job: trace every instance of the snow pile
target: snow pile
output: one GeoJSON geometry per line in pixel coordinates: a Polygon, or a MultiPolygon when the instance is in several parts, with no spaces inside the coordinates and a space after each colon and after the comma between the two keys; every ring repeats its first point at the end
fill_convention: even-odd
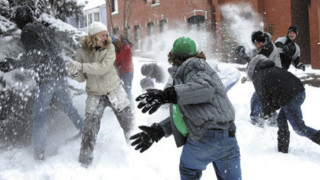
{"type": "MultiPolygon", "coordinates": [[[[81,142],[80,138],[66,142],[67,139],[77,133],[70,121],[63,118],[62,114],[55,114],[55,120],[48,123],[55,129],[49,129],[48,144],[47,148],[48,154],[46,161],[34,161],[30,147],[4,149],[0,150],[0,180],[6,180],[17,179],[21,180],[36,179],[42,180],[47,179],[55,180],[66,179],[101,179],[166,180],[174,180],[179,179],[179,161],[181,148],[176,148],[172,137],[162,139],[157,143],[153,144],[150,149],[143,153],[138,152],[126,144],[122,131],[115,116],[110,108],[106,108],[94,152],[93,164],[87,169],[81,167],[77,160],[81,142]]],[[[320,147],[309,140],[298,135],[291,129],[291,138],[289,154],[284,154],[277,152],[276,128],[267,126],[263,128],[256,127],[249,122],[250,100],[253,90],[252,82],[238,83],[227,93],[234,106],[236,113],[237,136],[240,148],[243,179],[252,180],[288,179],[292,180],[305,179],[306,175],[311,178],[316,178],[320,169],[320,147]]],[[[302,108],[306,124],[320,130],[320,123],[317,119],[317,104],[320,97],[319,88],[306,85],[306,92],[307,96],[302,108]]],[[[135,111],[136,123],[134,133],[138,132],[138,125],[150,125],[155,122],[159,122],[169,115],[168,108],[164,106],[152,115],[141,113],[139,109],[135,111]]],[[[144,58],[134,57],[135,70],[132,93],[135,97],[142,93],[139,82],[142,77],[140,73],[140,67],[147,60],[144,58]]],[[[74,95],[74,103],[82,116],[84,116],[86,94],[74,95]]],[[[218,67],[223,75],[234,71],[236,65],[219,63],[218,67]]],[[[215,179],[215,174],[210,163],[203,173],[203,180],[215,179]]],[[[71,85],[83,90],[85,83],[80,83],[70,80],[71,85]]],[[[320,75],[320,70],[313,70],[308,66],[305,73],[313,72],[320,75]]],[[[246,75],[241,71],[241,77],[246,75]]]]}

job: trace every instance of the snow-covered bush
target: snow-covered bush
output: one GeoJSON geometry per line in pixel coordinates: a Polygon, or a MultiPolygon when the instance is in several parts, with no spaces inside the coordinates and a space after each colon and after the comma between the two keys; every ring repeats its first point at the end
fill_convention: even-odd
{"type": "MultiPolygon", "coordinates": [[[[7,145],[28,144],[30,143],[32,131],[32,113],[34,94],[36,83],[33,77],[32,71],[25,70],[20,68],[18,69],[14,69],[8,72],[4,72],[0,71],[0,142],[1,142],[7,145]]],[[[12,17],[12,13],[16,7],[14,3],[15,1],[10,1],[11,5],[8,0],[0,0],[0,62],[6,58],[19,59],[19,56],[23,53],[24,49],[20,41],[21,30],[16,25],[12,17]]],[[[53,16],[46,13],[41,13],[34,18],[50,28],[55,32],[55,36],[61,47],[62,51],[61,53],[65,60],[72,58],[74,58],[76,49],[79,47],[79,41],[82,36],[85,35],[83,32],[79,31],[61,20],[57,19],[53,16]]],[[[37,9],[37,7],[33,7],[33,9],[37,9]]]]}

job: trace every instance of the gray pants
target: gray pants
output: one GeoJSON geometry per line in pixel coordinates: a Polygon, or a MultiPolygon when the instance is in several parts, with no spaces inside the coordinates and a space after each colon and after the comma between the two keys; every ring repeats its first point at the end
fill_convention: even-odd
{"type": "Polygon", "coordinates": [[[119,112],[110,102],[107,96],[105,95],[104,95],[100,97],[99,103],[96,109],[93,113],[86,113],[85,118],[84,125],[82,133],[82,139],[80,152],[79,159],[80,162],[86,164],[90,164],[93,158],[93,152],[96,141],[97,135],[100,129],[100,126],[102,117],[104,110],[107,106],[111,107],[115,114],[120,124],[120,125],[124,132],[127,143],[132,128],[133,120],[133,115],[130,106],[128,106],[119,112]]]}

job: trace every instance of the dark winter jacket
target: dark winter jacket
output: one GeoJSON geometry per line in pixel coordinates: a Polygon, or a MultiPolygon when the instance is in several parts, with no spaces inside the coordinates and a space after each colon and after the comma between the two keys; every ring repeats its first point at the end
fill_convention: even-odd
{"type": "Polygon", "coordinates": [[[282,68],[287,69],[285,70],[289,69],[290,64],[293,64],[296,68],[299,63],[300,53],[300,48],[296,42],[287,37],[279,37],[275,42],[275,44],[277,48],[280,55],[281,60],[282,68]]]}
{"type": "Polygon", "coordinates": [[[261,55],[257,55],[250,63],[247,71],[248,75],[252,80],[256,91],[261,102],[263,107],[263,113],[267,115],[285,105],[289,102],[299,93],[305,90],[302,83],[299,78],[284,69],[275,66],[274,62],[261,55]]]}
{"type": "MultiPolygon", "coordinates": [[[[173,78],[174,86],[177,96],[178,105],[188,130],[189,136],[195,141],[200,140],[205,132],[209,129],[224,129],[235,130],[234,119],[235,121],[235,112],[233,107],[227,96],[225,88],[217,73],[203,60],[198,58],[189,58],[180,66],[176,66],[169,68],[170,76],[173,78]]],[[[177,130],[174,124],[172,117],[170,117],[160,123],[160,124],[164,131],[166,136],[173,134],[175,138],[178,147],[183,145],[183,137],[177,130]]]]}
{"type": "Polygon", "coordinates": [[[280,58],[279,53],[276,48],[276,47],[272,41],[271,36],[270,34],[265,32],[267,37],[268,37],[266,41],[262,47],[262,48],[257,51],[257,54],[263,55],[269,59],[270,60],[274,61],[276,66],[279,67],[281,67],[281,62],[280,58]]]}
{"type": "Polygon", "coordinates": [[[151,78],[155,78],[156,82],[161,83],[165,83],[165,72],[162,67],[156,64],[156,63],[153,63],[149,64],[144,64],[141,68],[141,74],[147,77],[151,78]]]}
{"type": "Polygon", "coordinates": [[[67,74],[64,61],[61,56],[59,47],[54,37],[54,32],[42,24],[37,22],[27,24],[22,30],[21,35],[22,44],[24,45],[26,52],[21,56],[20,60],[17,64],[18,67],[23,67],[27,69],[32,68],[37,74],[37,82],[41,83],[49,81],[53,81],[58,80],[65,77],[67,74]]]}

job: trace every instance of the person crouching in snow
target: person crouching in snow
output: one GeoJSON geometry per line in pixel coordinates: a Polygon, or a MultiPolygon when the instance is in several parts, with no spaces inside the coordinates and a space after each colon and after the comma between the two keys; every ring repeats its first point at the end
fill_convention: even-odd
{"type": "Polygon", "coordinates": [[[241,179],[240,154],[239,149],[235,135],[236,127],[234,122],[235,118],[235,111],[230,101],[227,96],[225,88],[216,72],[207,64],[205,56],[203,52],[197,52],[195,42],[191,39],[187,37],[180,37],[174,41],[173,47],[168,56],[168,62],[173,65],[168,69],[169,73],[172,78],[172,82],[168,82],[164,90],[152,89],[148,89],[147,92],[137,97],[136,101],[140,101],[138,108],[142,109],[142,113],[149,112],[150,115],[157,110],[160,106],[166,103],[171,103],[170,116],[159,123],[155,123],[149,127],[147,126],[140,126],[141,132],[129,137],[133,141],[131,145],[142,152],[149,148],[154,142],[158,142],[163,136],[167,137],[173,134],[177,147],[184,146],[182,152],[180,160],[180,175],[182,180],[191,179],[200,179],[203,171],[209,163],[212,163],[218,179],[230,180],[231,179],[241,179]]]}
{"type": "Polygon", "coordinates": [[[74,79],[80,82],[86,81],[86,91],[88,95],[86,102],[86,110],[84,126],[82,134],[82,138],[79,161],[85,167],[92,163],[93,157],[93,152],[99,130],[104,109],[108,106],[113,110],[124,132],[126,140],[128,141],[130,131],[132,127],[133,117],[128,97],[121,83],[121,81],[114,66],[115,57],[115,50],[108,33],[106,26],[99,22],[93,22],[89,27],[89,35],[81,42],[82,46],[76,53],[76,61],[69,61],[68,66],[71,73],[74,79]]]}
{"type": "Polygon", "coordinates": [[[315,143],[320,144],[320,132],[310,127],[306,126],[302,116],[301,106],[305,99],[305,89],[299,78],[284,69],[275,66],[275,63],[262,55],[258,55],[252,59],[248,66],[247,72],[248,76],[252,81],[255,89],[260,100],[261,99],[263,116],[268,117],[274,111],[280,109],[280,114],[284,113],[287,119],[278,117],[277,121],[278,131],[278,152],[288,153],[290,134],[288,125],[288,120],[291,125],[294,131],[299,135],[309,138],[315,143]]]}

